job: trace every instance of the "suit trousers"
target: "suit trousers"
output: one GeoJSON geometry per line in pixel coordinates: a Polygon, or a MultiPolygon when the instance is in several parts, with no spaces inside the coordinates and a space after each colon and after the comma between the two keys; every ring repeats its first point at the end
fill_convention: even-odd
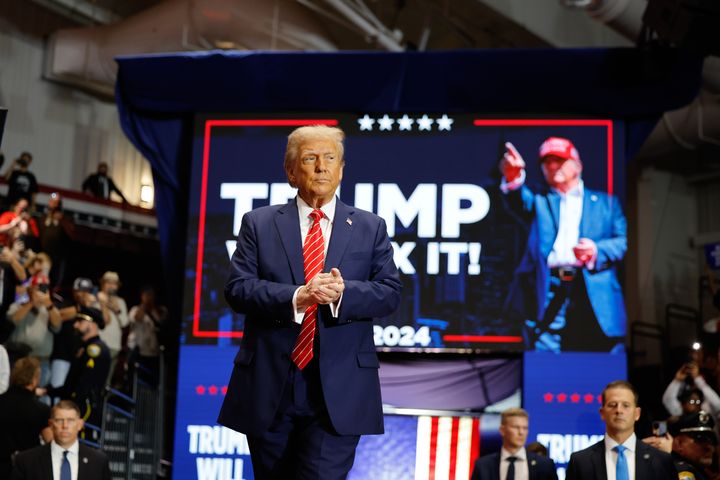
{"type": "Polygon", "coordinates": [[[541,323],[545,325],[544,332],[536,341],[534,346],[537,350],[562,351],[611,351],[616,345],[625,343],[623,337],[608,337],[601,329],[589,300],[583,275],[579,272],[572,281],[562,281],[556,276],[550,276],[550,288],[546,298],[545,317],[541,323]]]}
{"type": "Polygon", "coordinates": [[[346,478],[353,464],[356,449],[360,436],[356,435],[339,435],[331,425],[323,397],[321,388],[316,356],[302,371],[291,363],[289,375],[284,387],[279,409],[272,424],[262,436],[248,436],[248,440],[255,478],[259,480],[312,480],[341,480],[346,478]]]}

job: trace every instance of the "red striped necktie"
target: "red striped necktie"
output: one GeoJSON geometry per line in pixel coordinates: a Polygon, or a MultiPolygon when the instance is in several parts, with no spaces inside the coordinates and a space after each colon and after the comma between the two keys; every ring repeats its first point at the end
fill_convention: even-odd
{"type": "MultiPolygon", "coordinates": [[[[323,216],[323,211],[315,209],[308,215],[313,219],[313,223],[304,241],[303,253],[305,280],[306,284],[322,271],[324,264],[324,241],[320,225],[320,220],[323,216]]],[[[300,370],[304,369],[313,357],[313,342],[315,334],[317,321],[317,303],[308,307],[305,313],[300,333],[291,354],[291,358],[300,370]]]]}

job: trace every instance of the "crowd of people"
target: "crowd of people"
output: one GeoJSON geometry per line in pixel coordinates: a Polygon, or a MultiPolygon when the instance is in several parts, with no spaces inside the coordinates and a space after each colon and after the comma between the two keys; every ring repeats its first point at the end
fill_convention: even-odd
{"type": "MultiPolygon", "coordinates": [[[[0,478],[9,478],[13,457],[18,453],[42,444],[50,445],[53,459],[58,451],[77,467],[78,457],[99,459],[98,475],[89,478],[105,478],[106,460],[75,446],[84,421],[101,427],[103,398],[108,387],[130,391],[136,366],[143,368],[149,381],[156,381],[159,355],[159,332],[167,316],[167,310],[157,302],[154,288],[150,286],[140,288],[140,303],[129,309],[121,291],[121,276],[113,270],[105,271],[96,284],[88,277],[67,278],[69,252],[76,233],[72,218],[64,213],[61,196],[55,192],[50,195],[46,207],[36,205],[37,183],[29,168],[33,156],[26,152],[11,164],[6,175],[8,190],[0,220],[0,478]],[[72,421],[61,417],[70,415],[72,421]]],[[[100,198],[108,198],[113,191],[124,199],[107,175],[107,164],[83,183],[83,189],[100,198]]],[[[32,459],[30,452],[17,455],[15,478],[29,478],[20,473],[21,459],[32,459]]]]}

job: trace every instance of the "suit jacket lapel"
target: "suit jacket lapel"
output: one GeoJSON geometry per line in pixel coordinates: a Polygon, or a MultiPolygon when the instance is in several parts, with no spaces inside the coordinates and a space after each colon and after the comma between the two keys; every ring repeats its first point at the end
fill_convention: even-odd
{"type": "Polygon", "coordinates": [[[560,195],[553,190],[551,190],[547,196],[548,203],[548,207],[552,216],[554,228],[557,234],[559,227],[559,217],[560,199],[560,195]]]}
{"type": "Polygon", "coordinates": [[[648,480],[651,478],[650,471],[650,454],[648,450],[640,440],[637,439],[635,461],[635,480],[648,480]]]}
{"type": "Polygon", "coordinates": [[[84,446],[80,443],[78,453],[78,480],[84,480],[88,479],[89,472],[87,471],[88,465],[88,458],[84,446]]]}
{"type": "Polygon", "coordinates": [[[593,450],[591,457],[592,462],[596,480],[607,480],[607,471],[605,459],[605,444],[602,439],[600,442],[596,444],[593,450]]]}
{"type": "Polygon", "coordinates": [[[47,444],[40,458],[40,472],[50,472],[51,478],[53,474],[51,451],[51,445],[47,444]]]}
{"type": "Polygon", "coordinates": [[[491,462],[490,463],[491,467],[490,470],[491,470],[489,478],[491,479],[500,478],[500,465],[501,457],[500,453],[496,453],[492,454],[492,455],[496,456],[495,460],[491,462]]]}
{"type": "Polygon", "coordinates": [[[535,480],[536,476],[536,465],[534,460],[529,451],[528,453],[526,449],[526,457],[528,472],[528,476],[529,480],[535,480]]]}
{"type": "Polygon", "coordinates": [[[579,226],[579,234],[581,238],[587,238],[591,236],[586,232],[590,227],[585,220],[589,218],[591,223],[596,218],[590,212],[593,207],[595,202],[597,202],[597,195],[589,193],[587,188],[584,188],[582,209],[580,225],[579,226]]]}
{"type": "Polygon", "coordinates": [[[299,285],[305,284],[302,250],[302,240],[300,237],[300,227],[296,200],[292,199],[288,204],[278,210],[275,216],[275,224],[292,272],[294,282],[299,285]]]}
{"type": "Polygon", "coordinates": [[[352,224],[352,217],[355,209],[348,206],[337,199],[329,247],[323,271],[328,272],[330,269],[338,266],[346,249],[352,234],[353,229],[352,224]]]}

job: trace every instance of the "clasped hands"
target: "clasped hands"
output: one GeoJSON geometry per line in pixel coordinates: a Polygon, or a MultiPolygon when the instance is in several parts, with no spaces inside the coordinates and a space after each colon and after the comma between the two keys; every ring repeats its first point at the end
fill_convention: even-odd
{"type": "Polygon", "coordinates": [[[297,296],[297,304],[298,308],[306,308],[313,304],[331,304],[337,302],[340,298],[345,288],[344,281],[338,268],[332,268],[329,273],[319,273],[314,277],[303,287],[299,289],[297,296]]]}

